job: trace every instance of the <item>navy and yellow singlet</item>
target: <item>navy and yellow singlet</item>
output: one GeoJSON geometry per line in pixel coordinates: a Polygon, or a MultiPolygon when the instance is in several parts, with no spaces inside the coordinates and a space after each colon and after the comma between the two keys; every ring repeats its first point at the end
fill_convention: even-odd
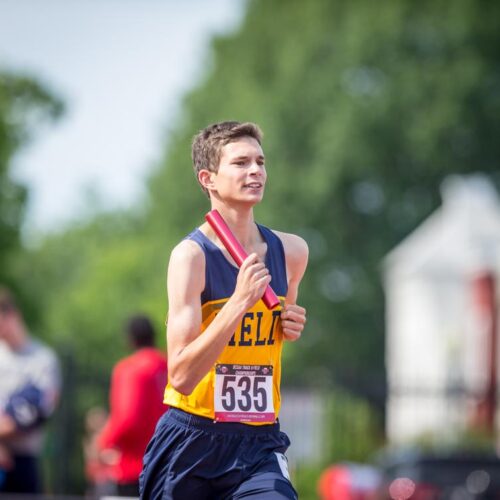
{"type": "MultiPolygon", "coordinates": [[[[280,299],[281,305],[272,310],[268,310],[261,299],[247,311],[237,329],[212,368],[198,384],[190,395],[186,396],[178,392],[168,383],[165,390],[164,403],[193,414],[219,421],[248,423],[254,425],[273,423],[278,417],[280,406],[281,355],[283,340],[280,315],[288,287],[287,283],[285,257],[282,242],[271,230],[261,225],[256,225],[267,245],[265,264],[272,277],[271,286],[280,299]]],[[[202,315],[201,335],[235,290],[238,268],[231,264],[219,248],[197,228],[187,238],[197,243],[205,254],[205,288],[201,295],[202,315]]]]}

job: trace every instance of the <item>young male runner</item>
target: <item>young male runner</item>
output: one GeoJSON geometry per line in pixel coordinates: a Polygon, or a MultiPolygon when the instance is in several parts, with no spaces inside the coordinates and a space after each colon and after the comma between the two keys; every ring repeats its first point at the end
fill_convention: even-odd
{"type": "Polygon", "coordinates": [[[252,123],[222,122],[207,127],[194,138],[192,151],[195,173],[202,188],[209,196],[212,208],[218,210],[249,255],[239,270],[209,225],[205,222],[174,248],[170,258],[167,281],[169,308],[167,327],[169,378],[164,401],[171,408],[161,419],[146,452],[141,480],[141,497],[145,499],[292,499],[298,498],[289,478],[284,453],[291,442],[279,428],[281,354],[283,339],[295,340],[300,337],[306,320],[305,309],[296,304],[299,284],[307,266],[308,251],[306,243],[298,236],[270,230],[254,222],[253,207],[262,200],[267,177],[260,129],[252,123]],[[269,283],[283,304],[269,311],[260,299],[269,283]]]}

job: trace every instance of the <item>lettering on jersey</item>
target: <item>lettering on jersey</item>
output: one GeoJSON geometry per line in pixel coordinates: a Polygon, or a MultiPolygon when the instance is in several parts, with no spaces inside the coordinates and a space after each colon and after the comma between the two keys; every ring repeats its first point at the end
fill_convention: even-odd
{"type": "Polygon", "coordinates": [[[276,310],[272,312],[272,314],[273,318],[269,334],[269,339],[268,337],[267,345],[274,345],[274,337],[273,337],[275,329],[276,320],[280,317],[282,311],[276,310]]]}
{"type": "Polygon", "coordinates": [[[257,318],[258,322],[256,332],[256,337],[255,344],[256,346],[265,345],[266,341],[266,339],[262,339],[260,338],[261,330],[261,321],[263,314],[262,312],[257,312],[257,318]]]}
{"type": "Polygon", "coordinates": [[[276,329],[277,321],[280,316],[281,312],[280,310],[274,310],[272,313],[272,322],[269,332],[262,332],[261,325],[263,314],[262,312],[247,312],[242,319],[239,331],[235,332],[228,343],[228,346],[254,346],[274,345],[275,341],[274,334],[276,329]],[[251,334],[255,332],[254,336],[251,334]]]}
{"type": "Polygon", "coordinates": [[[245,336],[251,333],[251,323],[247,322],[247,319],[253,320],[254,316],[254,314],[250,312],[244,315],[241,323],[240,334],[240,338],[239,345],[242,346],[251,346],[252,344],[252,340],[250,339],[245,340],[245,336]]]}

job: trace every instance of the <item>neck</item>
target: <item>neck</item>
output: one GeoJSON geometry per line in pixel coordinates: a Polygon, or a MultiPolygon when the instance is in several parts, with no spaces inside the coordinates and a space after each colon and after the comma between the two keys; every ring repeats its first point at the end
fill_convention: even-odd
{"type": "Polygon", "coordinates": [[[253,214],[253,207],[237,207],[237,208],[214,202],[212,205],[212,209],[217,209],[235,236],[242,245],[244,247],[250,247],[254,242],[256,232],[253,214]]]}

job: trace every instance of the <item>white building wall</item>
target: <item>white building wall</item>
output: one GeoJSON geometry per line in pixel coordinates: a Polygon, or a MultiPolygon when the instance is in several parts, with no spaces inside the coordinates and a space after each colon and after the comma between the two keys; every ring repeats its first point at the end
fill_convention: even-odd
{"type": "Polygon", "coordinates": [[[488,326],[481,322],[475,303],[473,284],[474,273],[491,270],[497,277],[497,293],[500,286],[500,204],[492,186],[481,175],[450,179],[444,186],[444,204],[389,255],[386,261],[385,285],[386,299],[386,363],[388,390],[386,430],[389,440],[394,443],[402,443],[425,437],[445,440],[464,430],[471,418],[477,401],[472,397],[484,394],[488,381],[488,326]]]}
{"type": "Polygon", "coordinates": [[[387,411],[387,434],[391,441],[399,442],[432,432],[443,420],[446,408],[441,404],[438,395],[444,388],[446,383],[445,361],[446,357],[445,342],[440,334],[437,319],[438,314],[436,301],[427,282],[417,277],[401,281],[394,277],[393,284],[389,289],[387,319],[387,370],[389,389],[389,397],[387,411]]]}

